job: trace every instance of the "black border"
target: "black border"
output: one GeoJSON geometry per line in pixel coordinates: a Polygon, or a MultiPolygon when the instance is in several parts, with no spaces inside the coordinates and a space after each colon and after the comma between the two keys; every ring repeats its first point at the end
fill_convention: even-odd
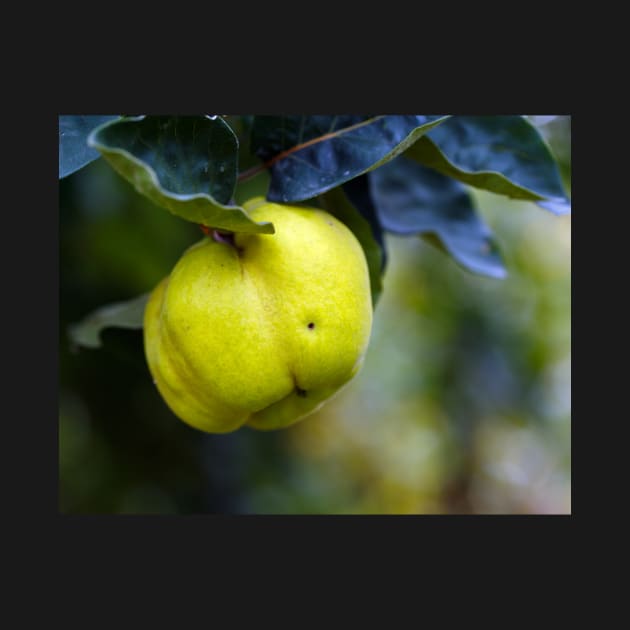
{"type": "MultiPolygon", "coordinates": [[[[261,572],[249,573],[239,562],[262,558],[264,572],[287,561],[301,569],[319,566],[325,576],[335,575],[335,566],[353,564],[369,575],[373,565],[383,561],[391,573],[404,567],[406,575],[420,573],[433,561],[437,566],[465,561],[482,567],[498,560],[514,567],[537,566],[542,577],[550,558],[556,563],[568,563],[569,529],[572,516],[295,516],[291,517],[206,515],[192,516],[82,516],[58,514],[57,492],[58,468],[57,414],[58,410],[58,215],[50,209],[58,208],[57,151],[57,116],[64,113],[163,112],[198,113],[202,111],[225,113],[412,113],[418,111],[474,114],[547,113],[571,114],[574,105],[553,63],[534,58],[506,73],[488,71],[486,78],[466,66],[466,53],[459,53],[456,63],[437,65],[408,41],[397,52],[408,64],[379,60],[375,51],[362,63],[358,57],[347,64],[345,73],[322,57],[300,68],[301,79],[287,80],[290,70],[274,71],[273,52],[261,42],[261,49],[244,53],[257,67],[242,75],[242,66],[227,59],[218,73],[210,60],[227,58],[209,51],[205,75],[196,66],[192,92],[174,89],[167,99],[160,81],[143,91],[131,72],[115,80],[119,98],[104,99],[105,83],[98,77],[102,89],[90,92],[86,84],[61,85],[62,103],[56,102],[49,113],[36,115],[41,126],[28,132],[44,139],[44,152],[35,166],[45,166],[44,185],[34,185],[30,168],[17,192],[28,190],[30,207],[20,239],[10,243],[18,248],[13,258],[29,271],[11,289],[21,304],[20,316],[28,312],[28,333],[9,339],[16,344],[14,370],[26,376],[27,386],[7,421],[19,426],[24,446],[12,448],[11,470],[18,473],[15,510],[36,516],[28,533],[45,532],[43,547],[53,547],[78,577],[108,568],[119,577],[129,565],[148,577],[168,565],[181,568],[185,575],[166,573],[173,581],[192,579],[185,574],[189,566],[211,582],[218,565],[240,569],[236,574],[225,574],[240,593],[260,586],[261,572]],[[25,238],[36,255],[22,256],[25,238]],[[538,63],[547,63],[546,76],[538,63]],[[409,63],[411,51],[417,61],[409,63]],[[535,79],[524,83],[523,76],[535,79]]],[[[294,582],[293,574],[283,575],[282,584],[294,582]]],[[[17,128],[18,141],[24,143],[24,130],[17,128]]],[[[24,200],[16,200],[14,207],[24,207],[24,200]]],[[[180,85],[187,85],[187,76],[180,77],[180,85]]],[[[387,577],[376,569],[375,579],[387,577]]]]}

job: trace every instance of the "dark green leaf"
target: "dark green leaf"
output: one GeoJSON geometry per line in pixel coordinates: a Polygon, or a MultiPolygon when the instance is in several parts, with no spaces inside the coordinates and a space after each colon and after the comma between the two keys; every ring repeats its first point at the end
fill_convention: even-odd
{"type": "Polygon", "coordinates": [[[251,142],[252,150],[271,168],[271,182],[267,198],[272,201],[287,202],[302,201],[314,197],[342,184],[387,162],[405,150],[431,129],[445,121],[449,116],[425,115],[393,115],[371,116],[349,115],[318,115],[314,116],[255,116],[251,142]]]}
{"type": "Polygon", "coordinates": [[[409,149],[406,155],[429,167],[474,187],[515,198],[533,201],[542,207],[558,214],[570,212],[570,202],[565,193],[557,164],[548,146],[539,132],[533,125],[521,116],[452,116],[442,125],[432,130],[409,149]]]}
{"type": "Polygon", "coordinates": [[[497,245],[489,229],[477,214],[470,195],[462,184],[431,169],[426,168],[402,156],[370,173],[371,194],[384,230],[399,234],[434,234],[456,261],[469,270],[481,274],[497,278],[505,277],[506,273],[499,254],[497,245]]]}
{"type": "Polygon", "coordinates": [[[101,346],[100,334],[103,329],[113,327],[132,329],[141,329],[143,325],[144,310],[150,294],[144,294],[128,301],[120,302],[101,307],[89,315],[80,322],[70,327],[68,332],[71,340],[74,344],[90,348],[97,348],[101,346]]]}
{"type": "Polygon", "coordinates": [[[59,115],[59,180],[75,172],[101,156],[95,149],[88,146],[87,139],[91,131],[105,122],[119,118],[117,115],[59,115]]]}
{"type": "Polygon", "coordinates": [[[369,224],[371,229],[373,238],[379,246],[381,251],[380,272],[384,272],[387,260],[387,252],[385,246],[383,230],[379,220],[377,212],[372,199],[368,175],[362,175],[342,185],[342,188],[348,199],[352,204],[369,224]]]}
{"type": "Polygon", "coordinates": [[[382,291],[383,250],[375,238],[373,230],[370,224],[353,205],[345,194],[341,187],[337,187],[318,197],[323,208],[342,222],[352,231],[363,248],[369,270],[372,302],[374,308],[382,291]]]}
{"type": "Polygon", "coordinates": [[[241,206],[229,205],[236,182],[238,151],[237,139],[230,127],[220,117],[198,116],[177,117],[163,116],[138,116],[102,125],[89,136],[89,144],[99,150],[117,172],[133,184],[136,189],[155,203],[184,219],[210,227],[236,232],[274,233],[272,223],[255,223],[241,206]]]}

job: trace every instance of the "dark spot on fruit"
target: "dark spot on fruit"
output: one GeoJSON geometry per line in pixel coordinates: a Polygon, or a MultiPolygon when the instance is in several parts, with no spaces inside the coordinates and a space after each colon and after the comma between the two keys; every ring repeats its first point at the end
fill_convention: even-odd
{"type": "Polygon", "coordinates": [[[312,330],[313,329],[315,328],[315,324],[312,322],[311,321],[308,325],[308,328],[312,330]]]}
{"type": "Polygon", "coordinates": [[[306,390],[304,390],[296,386],[296,392],[297,396],[304,398],[308,395],[307,394],[306,390]]]}

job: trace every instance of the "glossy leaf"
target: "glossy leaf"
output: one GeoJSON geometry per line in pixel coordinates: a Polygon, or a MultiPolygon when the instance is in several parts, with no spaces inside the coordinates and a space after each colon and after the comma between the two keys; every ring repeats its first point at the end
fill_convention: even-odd
{"type": "Polygon", "coordinates": [[[271,182],[267,198],[273,201],[286,202],[302,201],[314,197],[372,170],[392,159],[404,151],[431,129],[447,120],[448,116],[426,115],[391,115],[371,116],[349,115],[325,115],[303,116],[255,116],[251,140],[252,150],[271,168],[271,182]]]}
{"type": "Polygon", "coordinates": [[[238,140],[230,128],[220,117],[198,116],[138,116],[106,124],[96,129],[89,137],[89,144],[99,150],[116,171],[133,184],[137,191],[181,218],[210,227],[236,232],[274,233],[272,223],[255,223],[241,206],[229,205],[236,182],[238,151],[238,140]]]}
{"type": "Polygon", "coordinates": [[[464,185],[431,169],[422,166],[403,156],[370,173],[369,177],[372,196],[383,228],[393,233],[402,234],[434,235],[459,264],[473,272],[497,278],[505,277],[506,271],[502,263],[496,242],[489,229],[476,212],[470,195],[464,185]]]}
{"type": "Polygon", "coordinates": [[[80,322],[70,327],[68,332],[71,341],[76,345],[91,348],[97,348],[101,346],[100,334],[105,328],[114,327],[132,329],[141,329],[143,325],[144,310],[150,294],[144,294],[131,300],[115,303],[101,307],[89,315],[80,322]]]}
{"type": "Polygon", "coordinates": [[[557,164],[548,146],[538,130],[522,116],[453,116],[442,125],[432,130],[411,147],[405,154],[420,163],[469,185],[513,198],[533,201],[542,207],[558,214],[570,213],[571,206],[564,189],[557,164]]]}
{"type": "Polygon", "coordinates": [[[384,265],[383,261],[384,251],[381,245],[377,241],[372,227],[351,202],[340,186],[320,195],[321,206],[342,222],[352,231],[363,248],[369,270],[372,300],[374,308],[382,291],[382,272],[384,265]]]}
{"type": "Polygon", "coordinates": [[[108,121],[121,117],[117,115],[59,115],[59,179],[68,176],[100,157],[100,153],[87,145],[87,138],[93,129],[108,121]]]}

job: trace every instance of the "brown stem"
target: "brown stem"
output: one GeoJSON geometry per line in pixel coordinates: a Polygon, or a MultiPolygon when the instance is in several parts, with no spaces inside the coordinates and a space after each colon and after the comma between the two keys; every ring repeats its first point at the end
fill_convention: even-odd
{"type": "Polygon", "coordinates": [[[200,229],[204,232],[204,234],[216,242],[226,244],[234,248],[240,256],[242,253],[243,249],[237,246],[235,240],[235,233],[229,231],[210,228],[202,224],[199,224],[200,229]]]}
{"type": "Polygon", "coordinates": [[[211,230],[211,236],[215,241],[219,243],[223,243],[231,246],[238,250],[239,249],[236,245],[235,240],[235,236],[234,232],[222,231],[215,229],[211,230]]]}
{"type": "Polygon", "coordinates": [[[252,178],[268,168],[269,163],[264,163],[252,167],[240,173],[237,179],[240,183],[248,180],[252,178]]]}

